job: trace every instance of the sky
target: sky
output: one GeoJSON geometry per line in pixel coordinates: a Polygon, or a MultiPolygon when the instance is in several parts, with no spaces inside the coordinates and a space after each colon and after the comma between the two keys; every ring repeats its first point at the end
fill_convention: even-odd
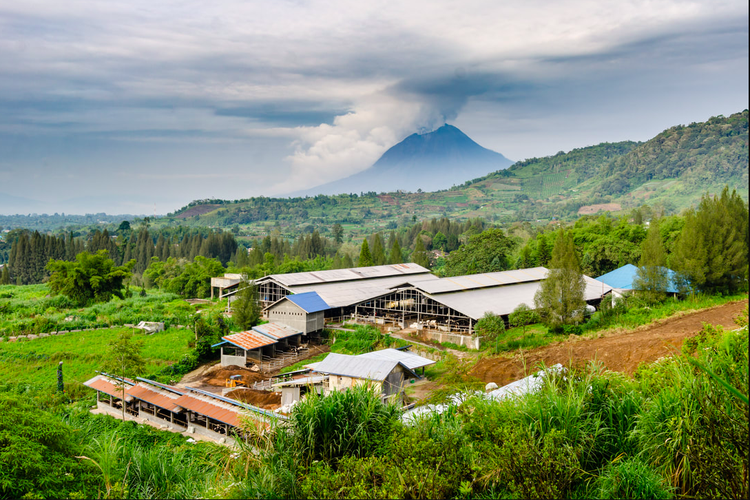
{"type": "Polygon", "coordinates": [[[647,140],[669,127],[742,111],[748,107],[748,4],[746,0],[715,1],[583,0],[341,1],[267,0],[170,1],[0,0],[0,213],[53,213],[166,214],[196,199],[279,196],[341,178],[368,168],[390,147],[412,133],[430,131],[449,122],[480,144],[516,161],[610,141],[647,140]]]}

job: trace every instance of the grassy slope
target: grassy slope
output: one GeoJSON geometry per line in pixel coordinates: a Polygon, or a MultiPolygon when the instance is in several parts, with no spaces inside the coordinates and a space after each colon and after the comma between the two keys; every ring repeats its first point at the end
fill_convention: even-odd
{"type": "MultiPolygon", "coordinates": [[[[74,386],[94,376],[96,370],[102,369],[102,360],[108,349],[108,343],[117,337],[118,333],[131,330],[127,328],[114,328],[101,330],[74,332],[29,341],[0,343],[0,380],[36,389],[53,390],[57,383],[56,372],[59,361],[63,361],[65,382],[74,386]]],[[[193,332],[185,329],[170,329],[151,335],[136,335],[143,343],[143,357],[146,362],[143,373],[151,373],[177,361],[189,351],[188,342],[193,339],[193,332]]]]}

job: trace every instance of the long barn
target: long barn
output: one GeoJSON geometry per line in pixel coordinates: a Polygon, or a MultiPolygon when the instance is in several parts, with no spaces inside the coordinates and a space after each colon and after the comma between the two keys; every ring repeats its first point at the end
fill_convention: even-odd
{"type": "MultiPolygon", "coordinates": [[[[392,286],[387,292],[359,303],[355,306],[354,317],[355,321],[398,325],[403,328],[413,325],[418,329],[427,328],[472,336],[476,322],[488,312],[507,318],[522,303],[534,309],[534,298],[548,272],[543,266],[535,268],[425,280],[412,279],[392,286]]],[[[611,291],[612,287],[584,275],[585,284],[584,299],[589,304],[597,305],[603,296],[611,291]]]]}

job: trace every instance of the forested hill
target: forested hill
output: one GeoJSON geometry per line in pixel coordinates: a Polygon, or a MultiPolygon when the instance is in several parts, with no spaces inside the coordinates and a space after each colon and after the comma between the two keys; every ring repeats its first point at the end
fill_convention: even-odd
{"type": "Polygon", "coordinates": [[[619,158],[604,165],[599,174],[602,190],[607,194],[615,195],[625,193],[635,187],[651,180],[679,178],[689,185],[702,186],[730,183],[740,180],[745,187],[748,183],[748,111],[727,117],[715,117],[703,123],[693,123],[688,126],[676,126],[665,131],[619,158]]]}
{"type": "MultiPolygon", "coordinates": [[[[619,214],[644,205],[658,205],[668,214],[696,204],[704,192],[718,193],[726,184],[747,200],[748,182],[748,110],[727,117],[717,116],[705,122],[673,127],[642,143],[629,141],[594,145],[547,157],[522,160],[504,170],[498,170],[443,191],[415,193],[368,193],[279,199],[260,197],[234,201],[218,200],[196,201],[168,216],[152,221],[154,227],[232,227],[236,234],[256,238],[276,232],[282,236],[295,238],[302,234],[311,234],[316,227],[323,235],[336,223],[342,225],[347,235],[357,237],[424,219],[444,217],[460,221],[481,217],[489,222],[506,223],[526,220],[544,223],[552,219],[572,220],[582,215],[604,210],[619,214]]],[[[0,220],[7,229],[18,227],[15,220],[0,220]]]]}

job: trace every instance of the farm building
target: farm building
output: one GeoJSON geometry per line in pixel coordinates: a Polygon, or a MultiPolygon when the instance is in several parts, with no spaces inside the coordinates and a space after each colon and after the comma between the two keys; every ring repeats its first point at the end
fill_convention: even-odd
{"type": "Polygon", "coordinates": [[[227,273],[222,277],[211,277],[211,299],[214,298],[215,289],[218,289],[218,298],[221,299],[230,293],[225,293],[225,291],[229,291],[236,292],[238,285],[242,280],[242,275],[240,274],[227,273]]]}
{"type": "MultiPolygon", "coordinates": [[[[244,403],[195,388],[179,388],[139,377],[135,380],[125,379],[125,390],[126,412],[132,417],[163,426],[169,430],[191,434],[199,434],[223,442],[234,443],[236,435],[242,436],[241,420],[243,416],[262,422],[266,422],[273,418],[282,418],[268,411],[248,405],[244,403]]],[[[118,417],[121,412],[122,379],[101,373],[83,384],[97,391],[97,408],[118,417]]]]}
{"type": "Polygon", "coordinates": [[[251,330],[232,334],[222,337],[222,341],[211,347],[221,347],[221,366],[237,366],[246,367],[248,363],[257,364],[262,371],[266,371],[281,367],[297,360],[300,354],[307,352],[307,345],[301,345],[304,335],[303,331],[281,322],[272,322],[255,326],[251,330]]]}
{"type": "MultiPolygon", "coordinates": [[[[615,270],[600,276],[597,280],[606,284],[612,288],[612,295],[613,299],[621,297],[625,294],[635,289],[633,283],[637,275],[638,267],[631,264],[627,264],[615,270]]],[[[669,280],[668,288],[664,291],[668,293],[678,293],[675,277],[676,273],[670,269],[666,269],[669,280]]]]}
{"type": "Polygon", "coordinates": [[[286,296],[308,292],[315,292],[330,309],[324,310],[325,318],[341,318],[349,316],[358,302],[380,295],[393,286],[409,279],[429,280],[438,278],[423,267],[412,263],[308,272],[269,275],[254,281],[258,287],[261,304],[266,309],[286,296]]]}
{"type": "MultiPolygon", "coordinates": [[[[387,292],[358,303],[354,309],[355,321],[370,322],[384,324],[395,324],[405,328],[412,325],[417,329],[430,329],[472,336],[476,322],[489,312],[506,317],[521,304],[534,308],[534,297],[548,271],[544,266],[535,268],[425,280],[414,279],[393,285],[387,292]]],[[[594,306],[612,287],[584,275],[586,286],[584,294],[586,302],[594,306]]]]}
{"type": "Polygon", "coordinates": [[[264,315],[272,322],[277,321],[299,330],[306,335],[323,329],[325,321],[325,311],[329,310],[330,306],[315,292],[305,292],[292,295],[286,295],[274,303],[267,307],[264,311],[264,315]]]}
{"type": "Polygon", "coordinates": [[[249,361],[257,362],[260,366],[264,358],[269,359],[277,354],[275,346],[279,341],[254,330],[249,330],[222,337],[222,342],[216,344],[211,347],[221,346],[221,362],[222,366],[229,366],[233,365],[245,367],[249,361]]]}

